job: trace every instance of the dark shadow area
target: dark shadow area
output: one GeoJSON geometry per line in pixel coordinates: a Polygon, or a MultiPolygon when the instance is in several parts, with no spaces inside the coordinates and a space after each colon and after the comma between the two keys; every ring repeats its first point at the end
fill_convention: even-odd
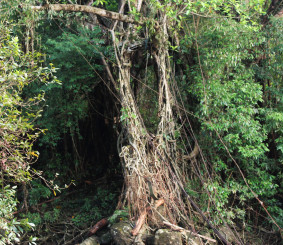
{"type": "MultiPolygon", "coordinates": [[[[74,244],[87,238],[87,232],[98,220],[111,216],[116,208],[123,184],[123,179],[119,157],[117,151],[117,143],[118,129],[117,118],[119,110],[118,104],[109,93],[110,93],[103,83],[99,83],[92,92],[88,93],[85,99],[88,103],[87,108],[87,115],[77,123],[79,126],[76,132],[66,131],[61,135],[56,145],[48,145],[39,143],[36,147],[40,154],[38,161],[33,166],[33,168],[44,172],[43,178],[34,178],[27,187],[28,191],[27,197],[28,207],[28,212],[20,206],[18,215],[23,218],[27,217],[29,221],[35,224],[36,228],[32,235],[38,237],[38,244],[63,244],[74,239],[70,244],[74,244]],[[62,188],[60,192],[47,186],[50,181],[62,188]]],[[[23,204],[24,196],[24,190],[19,191],[19,201],[23,204]]]]}

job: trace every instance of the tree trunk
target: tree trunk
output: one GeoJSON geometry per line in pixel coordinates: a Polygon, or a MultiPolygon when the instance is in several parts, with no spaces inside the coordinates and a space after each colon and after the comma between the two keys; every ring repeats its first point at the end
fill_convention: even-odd
{"type": "MultiPolygon", "coordinates": [[[[171,70],[168,49],[167,18],[165,13],[160,13],[161,18],[157,28],[155,46],[153,55],[158,68],[159,90],[159,123],[157,132],[154,137],[150,136],[145,127],[134,97],[132,89],[130,85],[131,79],[130,68],[132,65],[132,54],[127,47],[131,45],[129,38],[131,34],[129,30],[134,30],[134,26],[130,26],[122,41],[123,45],[119,50],[118,44],[114,48],[119,69],[120,95],[122,108],[123,130],[124,137],[127,139],[121,146],[120,156],[123,162],[124,175],[126,187],[125,200],[125,205],[130,207],[131,213],[135,218],[148,213],[144,211],[151,205],[153,214],[149,217],[152,224],[157,224],[160,214],[155,209],[151,199],[152,195],[150,188],[154,190],[157,199],[164,199],[164,210],[162,219],[167,220],[175,224],[181,220],[188,223],[187,211],[181,191],[180,186],[184,186],[178,165],[175,135],[176,128],[172,108],[174,102],[169,85],[169,80],[171,76],[171,70]]],[[[113,43],[117,39],[112,31],[113,39],[113,43]]],[[[134,39],[132,42],[139,41],[134,39]]]]}

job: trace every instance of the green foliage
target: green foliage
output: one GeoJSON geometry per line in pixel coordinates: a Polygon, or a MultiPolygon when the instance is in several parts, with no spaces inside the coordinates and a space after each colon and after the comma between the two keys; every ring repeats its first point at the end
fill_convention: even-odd
{"type": "Polygon", "coordinates": [[[100,29],[96,26],[92,31],[74,24],[64,25],[58,30],[57,24],[53,21],[51,22],[45,21],[40,24],[38,28],[39,34],[42,39],[42,48],[47,55],[46,60],[47,63],[53,63],[59,68],[60,72],[58,77],[62,83],[61,85],[53,84],[47,87],[39,86],[32,87],[32,91],[41,90],[45,91],[45,105],[42,116],[36,123],[49,130],[40,138],[39,145],[41,149],[42,161],[46,163],[44,166],[45,174],[53,179],[54,172],[59,172],[63,182],[69,181],[75,176],[70,176],[68,171],[71,169],[77,169],[81,163],[81,158],[77,153],[74,158],[73,153],[77,151],[77,145],[81,143],[83,139],[80,130],[81,124],[89,115],[92,104],[89,96],[98,85],[102,82],[100,72],[102,71],[101,58],[101,53],[109,57],[110,53],[110,49],[104,46],[100,29]],[[64,146],[64,151],[61,150],[64,146]],[[56,35],[53,35],[55,31],[56,35]]]}
{"type": "Polygon", "coordinates": [[[55,146],[61,138],[63,133],[71,132],[74,133],[78,133],[78,126],[79,120],[84,118],[87,114],[88,106],[88,102],[84,96],[93,89],[91,88],[100,82],[96,78],[95,80],[96,72],[100,70],[102,66],[94,62],[96,59],[101,58],[99,54],[102,50],[98,44],[103,44],[101,40],[96,37],[100,35],[100,30],[96,28],[94,31],[81,30],[78,34],[74,34],[67,30],[65,31],[54,39],[48,39],[44,46],[45,51],[49,57],[48,60],[56,65],[60,70],[59,78],[62,82],[62,87],[55,86],[46,88],[46,103],[48,106],[44,111],[43,117],[39,123],[43,124],[48,130],[50,132],[41,138],[41,144],[49,144],[55,146]],[[59,119],[55,121],[50,119],[55,117],[59,119]],[[86,60],[93,60],[90,65],[86,60]],[[61,105],[60,107],[54,106],[59,104],[61,105]]]}
{"type": "Polygon", "coordinates": [[[267,28],[264,34],[266,41],[262,46],[262,55],[266,58],[259,61],[261,62],[254,64],[253,67],[259,80],[263,84],[264,88],[264,93],[263,97],[264,101],[264,106],[261,110],[261,119],[265,121],[265,128],[268,133],[274,134],[275,138],[275,144],[281,159],[282,159],[282,149],[283,133],[282,128],[283,112],[282,114],[283,109],[282,94],[283,96],[282,86],[282,82],[283,54],[282,56],[283,49],[283,45],[282,40],[283,36],[282,32],[277,31],[283,28],[283,22],[281,18],[271,20],[271,26],[267,28]]]}
{"type": "MultiPolygon", "coordinates": [[[[214,211],[216,216],[219,211],[224,218],[231,221],[237,219],[245,219],[245,202],[254,198],[228,153],[225,147],[237,162],[244,174],[250,187],[263,201],[271,203],[270,198],[275,196],[279,189],[280,175],[276,176],[276,170],[281,168],[277,165],[271,163],[272,159],[267,157],[270,150],[268,143],[271,132],[276,132],[276,148],[280,151],[282,122],[280,99],[282,88],[279,81],[283,78],[279,74],[279,64],[282,59],[278,42],[271,36],[252,28],[244,23],[226,19],[220,23],[212,19],[201,21],[199,28],[197,40],[199,47],[200,56],[195,58],[195,65],[188,67],[186,77],[190,78],[194,81],[188,86],[184,84],[190,97],[198,98],[199,103],[195,110],[198,117],[202,119],[200,123],[201,127],[200,136],[201,146],[210,156],[209,160],[212,164],[214,177],[214,181],[208,181],[206,187],[215,203],[214,211]],[[274,91],[274,99],[268,101],[268,108],[265,95],[263,79],[264,75],[274,82],[269,89],[274,91]],[[266,68],[256,62],[257,58],[262,56],[265,51],[260,51],[268,42],[271,47],[270,58],[263,61],[269,64],[266,68]],[[233,198],[235,207],[226,209],[233,198]],[[272,39],[275,46],[267,41],[268,37],[272,39]],[[274,66],[270,66],[270,61],[274,62],[274,66]],[[201,63],[201,71],[199,64],[199,59],[201,63]],[[220,141],[219,135],[224,144],[220,141]],[[260,75],[261,80],[257,80],[260,75]]],[[[191,54],[190,48],[193,44],[194,36],[190,35],[182,41],[182,52],[191,54]]],[[[277,203],[272,198],[274,205],[269,210],[277,210],[276,216],[283,212],[278,209],[277,203]]],[[[273,29],[273,35],[278,35],[279,26],[273,29]]],[[[216,223],[222,222],[215,218],[216,223]]]]}
{"type": "Polygon", "coordinates": [[[121,108],[121,115],[120,120],[121,122],[126,121],[127,123],[127,120],[131,118],[135,119],[138,117],[133,113],[131,113],[129,108],[121,108]]]}
{"type": "MultiPolygon", "coordinates": [[[[54,209],[49,210],[45,210],[43,215],[39,215],[41,214],[36,212],[35,213],[29,212],[27,214],[21,215],[24,217],[29,220],[34,224],[35,228],[36,229],[40,230],[40,229],[43,225],[50,224],[57,222],[62,216],[61,209],[57,207],[52,208],[54,209]]],[[[46,206],[45,207],[46,209],[46,206]]]]}
{"type": "MultiPolygon", "coordinates": [[[[114,210],[118,195],[111,189],[98,188],[94,191],[90,191],[78,190],[76,194],[70,198],[66,197],[62,197],[49,204],[50,203],[43,204],[40,209],[42,213],[34,212],[29,212],[26,214],[22,214],[23,218],[27,218],[31,222],[35,224],[35,228],[41,234],[45,228],[48,229],[49,225],[53,223],[60,223],[60,220],[69,220],[70,224],[73,224],[79,228],[86,228],[91,223],[99,220],[110,215],[114,210]]],[[[44,197],[38,193],[34,193],[39,190],[45,188],[42,186],[38,187],[34,182],[33,184],[34,188],[30,192],[31,196],[35,196],[39,198],[35,199],[37,200],[29,199],[37,204],[38,199],[44,197]]],[[[126,216],[123,212],[117,216],[122,218],[126,216]]],[[[46,194],[49,195],[46,191],[45,189],[46,194]]]]}
{"type": "Polygon", "coordinates": [[[55,208],[51,211],[49,211],[45,212],[43,217],[45,221],[49,223],[53,223],[59,219],[60,214],[60,210],[61,209],[55,208]]]}
{"type": "Polygon", "coordinates": [[[32,222],[35,226],[36,227],[37,227],[42,223],[42,219],[40,214],[38,213],[33,213],[29,212],[25,215],[23,216],[25,217],[32,222]]]}
{"type": "Polygon", "coordinates": [[[77,214],[73,215],[72,220],[77,227],[84,227],[85,225],[86,224],[91,222],[95,220],[99,220],[107,216],[112,212],[114,208],[113,205],[113,201],[115,201],[117,197],[117,196],[108,190],[100,188],[98,188],[95,195],[92,197],[87,198],[89,197],[83,199],[80,206],[80,210],[77,214]]]}
{"type": "Polygon", "coordinates": [[[11,37],[7,28],[0,26],[1,30],[0,42],[0,65],[2,68],[0,74],[0,103],[1,107],[0,114],[0,123],[1,149],[2,162],[4,173],[17,181],[21,181],[28,177],[28,172],[25,172],[29,167],[28,163],[33,161],[38,157],[38,153],[32,150],[33,143],[40,134],[40,130],[35,128],[32,123],[35,119],[39,117],[41,112],[40,110],[34,111],[32,107],[39,103],[43,100],[43,93],[39,93],[33,97],[28,98],[24,100],[21,96],[24,88],[29,85],[32,81],[38,77],[43,83],[48,77],[48,68],[37,67],[36,65],[31,66],[31,62],[36,62],[35,59],[41,55],[36,53],[34,57],[29,54],[26,55],[21,52],[17,37],[11,37]]]}
{"type": "Polygon", "coordinates": [[[118,12],[118,1],[114,0],[95,0],[92,5],[95,6],[104,6],[105,8],[106,9],[111,11],[115,11],[118,12]]]}
{"type": "Polygon", "coordinates": [[[16,228],[15,230],[16,226],[14,223],[15,221],[12,214],[16,209],[16,205],[17,203],[15,199],[15,192],[16,194],[15,188],[17,187],[12,187],[12,189],[9,185],[4,188],[1,189],[0,194],[0,230],[1,234],[0,239],[0,244],[11,244],[11,241],[19,241],[20,232],[16,228]]]}
{"type": "MultiPolygon", "coordinates": [[[[283,176],[282,172],[283,156],[283,96],[282,98],[283,92],[283,57],[282,53],[283,49],[283,36],[282,32],[283,24],[282,18],[274,18],[270,20],[271,25],[264,31],[263,35],[266,40],[261,47],[262,57],[253,67],[255,71],[257,78],[263,86],[263,105],[260,111],[260,119],[262,120],[264,128],[269,136],[267,140],[270,151],[268,155],[268,160],[266,168],[267,171],[275,176],[274,181],[278,186],[278,193],[275,194],[279,196],[283,194],[283,176]]],[[[283,220],[282,211],[282,201],[274,197],[267,200],[268,209],[273,215],[278,223],[282,228],[282,218],[283,220]]]]}
{"type": "Polygon", "coordinates": [[[34,224],[28,221],[28,219],[23,219],[19,220],[13,217],[13,214],[16,210],[17,203],[15,195],[16,195],[16,186],[11,187],[10,185],[6,185],[5,187],[1,188],[0,193],[0,245],[14,244],[14,242],[20,242],[20,237],[22,236],[23,232],[34,228],[34,224]]]}
{"type": "MultiPolygon", "coordinates": [[[[199,73],[195,77],[198,82],[190,90],[199,97],[201,101],[199,116],[206,119],[203,123],[204,127],[213,132],[216,130],[222,137],[231,152],[237,152],[238,159],[256,159],[263,155],[267,150],[265,143],[266,135],[257,117],[258,111],[258,102],[262,102],[262,87],[254,81],[254,74],[253,70],[244,64],[254,57],[246,51],[249,48],[255,48],[258,44],[251,41],[253,33],[241,25],[227,21],[212,32],[206,31],[199,42],[208,42],[202,49],[200,58],[204,65],[206,79],[204,83],[199,73]],[[235,31],[236,27],[240,36],[236,36],[235,31]],[[243,29],[239,33],[239,28],[243,29]]],[[[250,168],[254,168],[248,163],[245,167],[250,168]]]]}
{"type": "Polygon", "coordinates": [[[1,167],[1,182],[0,199],[1,213],[0,218],[1,240],[1,244],[11,244],[14,242],[18,242],[20,237],[24,230],[33,227],[26,219],[20,220],[13,218],[13,213],[16,209],[15,187],[11,188],[7,183],[25,182],[31,180],[30,169],[30,164],[34,162],[38,157],[39,153],[33,150],[33,145],[41,132],[38,128],[34,127],[33,123],[41,114],[41,109],[34,109],[43,99],[44,93],[38,93],[33,96],[27,97],[23,95],[23,90],[36,80],[38,83],[47,84],[52,78],[52,72],[55,72],[54,68],[40,67],[41,54],[37,53],[23,53],[17,37],[13,35],[10,28],[0,23],[0,103],[1,107],[0,112],[0,145],[1,167]]]}
{"type": "Polygon", "coordinates": [[[39,203],[40,199],[46,199],[50,197],[52,193],[52,191],[47,187],[41,183],[37,180],[33,180],[32,182],[31,180],[31,188],[29,192],[29,201],[30,205],[35,205],[39,203]]]}
{"type": "Polygon", "coordinates": [[[115,210],[111,217],[108,218],[109,223],[112,224],[113,224],[119,221],[128,219],[129,217],[129,211],[127,209],[124,209],[120,210],[115,210]]]}

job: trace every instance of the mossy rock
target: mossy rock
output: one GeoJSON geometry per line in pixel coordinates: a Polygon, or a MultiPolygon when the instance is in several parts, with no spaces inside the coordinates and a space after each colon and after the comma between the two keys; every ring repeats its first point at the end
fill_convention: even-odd
{"type": "Polygon", "coordinates": [[[122,221],[111,226],[111,234],[115,244],[122,245],[130,245],[133,243],[134,239],[134,238],[131,234],[131,230],[133,229],[130,223],[125,221],[122,221]]]}
{"type": "Polygon", "coordinates": [[[83,241],[80,245],[100,245],[98,238],[96,236],[92,236],[83,241]]]}
{"type": "Polygon", "coordinates": [[[182,236],[180,232],[177,232],[166,229],[159,229],[155,234],[154,241],[154,245],[162,245],[166,244],[167,245],[182,245],[182,236]]]}
{"type": "Polygon", "coordinates": [[[102,245],[105,244],[110,244],[112,240],[112,237],[110,231],[109,231],[105,233],[100,236],[99,237],[100,242],[102,245]]]}

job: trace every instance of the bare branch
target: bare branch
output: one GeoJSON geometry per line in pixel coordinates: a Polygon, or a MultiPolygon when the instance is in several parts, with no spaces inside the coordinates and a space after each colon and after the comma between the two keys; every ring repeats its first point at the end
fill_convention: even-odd
{"type": "Polygon", "coordinates": [[[107,18],[124,22],[138,24],[142,24],[143,22],[142,21],[138,21],[131,17],[127,15],[122,14],[115,12],[110,11],[103,9],[90,6],[83,5],[69,4],[47,4],[43,6],[31,6],[31,9],[35,11],[40,11],[47,10],[58,11],[79,12],[89,13],[98,15],[107,18]]]}

